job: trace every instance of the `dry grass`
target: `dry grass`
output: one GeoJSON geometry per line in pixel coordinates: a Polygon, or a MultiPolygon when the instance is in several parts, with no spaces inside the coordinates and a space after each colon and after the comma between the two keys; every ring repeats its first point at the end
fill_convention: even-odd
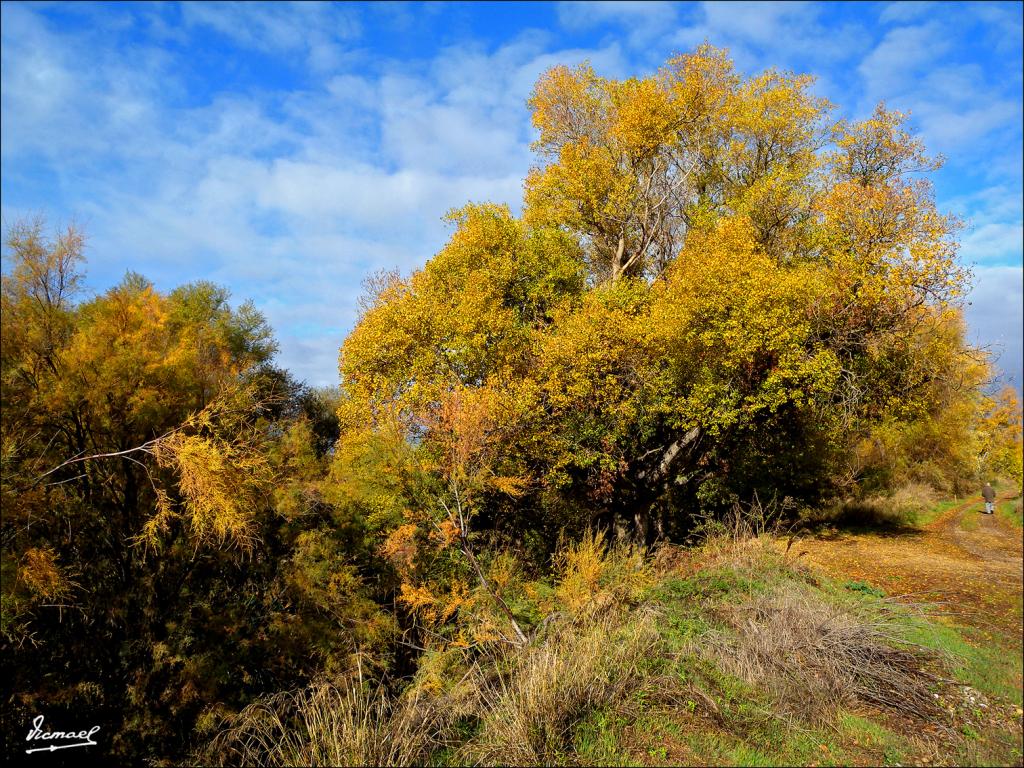
{"type": "Polygon", "coordinates": [[[518,653],[508,672],[487,679],[482,673],[478,678],[481,726],[478,734],[459,752],[464,761],[472,764],[525,765],[552,765],[563,761],[570,732],[589,712],[620,700],[646,682],[646,663],[657,655],[658,635],[652,613],[641,611],[626,623],[611,615],[577,626],[567,624],[541,644],[518,653]]]}
{"type": "Polygon", "coordinates": [[[199,757],[200,764],[279,766],[307,765],[366,766],[390,766],[422,764],[429,753],[432,729],[425,709],[407,701],[392,703],[382,687],[370,690],[356,686],[343,686],[327,681],[320,681],[300,690],[282,693],[260,699],[232,718],[199,757]]]}
{"type": "Polygon", "coordinates": [[[772,530],[778,527],[758,504],[720,521],[698,549],[662,548],[651,563],[633,548],[609,546],[599,534],[564,548],[555,566],[560,579],[550,591],[550,612],[524,647],[502,643],[440,648],[425,655],[418,676],[397,696],[389,696],[383,687],[321,682],[302,690],[264,698],[233,718],[198,758],[203,764],[260,765],[552,765],[578,762],[573,740],[580,723],[595,711],[626,713],[638,702],[659,702],[670,712],[702,700],[720,723],[717,687],[731,701],[727,679],[740,679],[778,705],[772,709],[787,722],[834,723],[837,713],[865,704],[934,725],[948,721],[933,694],[941,680],[931,673],[937,655],[904,639],[907,623],[902,607],[837,598],[810,586],[814,579],[772,530]],[[656,610],[640,601],[648,584],[664,578],[695,586],[681,604],[656,610]],[[703,682],[684,685],[675,671],[691,664],[698,669],[708,664],[710,689],[702,691],[703,682]]]}
{"type": "Polygon", "coordinates": [[[908,483],[896,490],[887,500],[887,506],[891,515],[899,519],[903,519],[914,524],[938,502],[939,496],[932,486],[920,483],[908,483]]]}
{"type": "MultiPolygon", "coordinates": [[[[756,497],[750,504],[734,504],[723,517],[705,520],[697,527],[684,558],[690,562],[680,570],[692,570],[713,571],[723,569],[751,576],[769,571],[778,572],[790,568],[797,557],[799,549],[790,552],[799,537],[791,534],[792,526],[784,525],[791,508],[788,498],[763,504],[756,497]],[[780,548],[779,543],[784,538],[788,538],[788,545],[780,548]]],[[[678,559],[673,558],[666,552],[658,552],[658,573],[666,575],[665,567],[680,569],[678,559]]]]}
{"type": "Polygon", "coordinates": [[[390,697],[384,688],[322,681],[303,689],[262,698],[229,720],[198,757],[206,765],[421,765],[440,750],[448,750],[459,762],[476,764],[537,765],[562,761],[572,728],[592,710],[615,702],[647,681],[642,667],[655,657],[659,636],[650,611],[637,605],[654,577],[641,548],[607,541],[600,532],[563,547],[555,561],[558,580],[553,589],[548,614],[527,646],[482,642],[470,648],[445,647],[425,655],[419,674],[400,696],[390,697]]]}
{"type": "Polygon", "coordinates": [[[901,639],[901,625],[883,609],[872,614],[827,602],[807,588],[790,582],[722,612],[730,631],[711,633],[697,653],[714,661],[720,668],[770,693],[784,712],[812,721],[825,721],[841,709],[856,703],[866,703],[925,720],[941,714],[931,690],[938,679],[927,669],[935,659],[934,654],[901,639]]]}
{"type": "MultiPolygon", "coordinates": [[[[828,598],[803,580],[806,569],[796,563],[791,547],[797,538],[789,537],[789,546],[783,546],[770,510],[756,504],[737,508],[701,543],[699,558],[702,568],[745,574],[748,580],[762,586],[738,604],[726,602],[710,609],[725,627],[707,634],[691,652],[769,694],[784,713],[817,723],[828,720],[843,708],[857,703],[870,704],[926,721],[942,714],[932,691],[940,680],[929,670],[937,667],[937,654],[906,640],[905,607],[881,601],[868,607],[828,598]]],[[[907,486],[885,502],[892,508],[907,510],[931,502],[933,492],[927,486],[907,486]]]]}
{"type": "Polygon", "coordinates": [[[592,710],[615,703],[646,682],[645,664],[657,655],[658,636],[652,613],[640,610],[626,621],[616,612],[552,627],[544,640],[476,660],[463,672],[463,682],[447,694],[417,695],[411,686],[406,695],[391,700],[381,686],[374,690],[322,681],[303,689],[263,698],[233,717],[197,758],[201,764],[280,766],[294,765],[393,766],[424,764],[437,749],[459,746],[454,726],[457,721],[477,724],[476,735],[457,748],[457,762],[466,764],[547,765],[563,762],[572,728],[592,710]]]}

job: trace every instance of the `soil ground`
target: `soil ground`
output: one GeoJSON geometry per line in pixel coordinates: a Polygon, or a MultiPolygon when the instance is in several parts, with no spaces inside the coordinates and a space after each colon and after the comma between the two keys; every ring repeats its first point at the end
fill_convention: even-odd
{"type": "MultiPolygon", "coordinates": [[[[892,530],[830,533],[804,540],[798,544],[806,561],[837,578],[863,582],[884,591],[888,595],[917,603],[959,625],[972,628],[1020,651],[1022,640],[1022,590],[1024,586],[1024,541],[1021,529],[1000,515],[985,515],[981,498],[957,504],[926,525],[892,530]]],[[[1010,496],[1002,495],[999,501],[1006,501],[1010,496]]]]}

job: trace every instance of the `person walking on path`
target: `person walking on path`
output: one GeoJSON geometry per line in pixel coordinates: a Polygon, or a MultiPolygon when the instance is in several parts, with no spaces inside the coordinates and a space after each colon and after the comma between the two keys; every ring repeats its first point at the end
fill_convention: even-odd
{"type": "Polygon", "coordinates": [[[985,502],[985,513],[990,515],[994,513],[994,504],[996,497],[996,493],[990,483],[986,483],[982,491],[982,495],[985,502]]]}

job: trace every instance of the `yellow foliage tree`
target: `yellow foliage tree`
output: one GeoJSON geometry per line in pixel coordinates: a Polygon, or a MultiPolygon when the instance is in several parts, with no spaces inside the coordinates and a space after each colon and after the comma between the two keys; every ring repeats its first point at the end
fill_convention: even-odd
{"type": "Polygon", "coordinates": [[[977,430],[977,438],[979,442],[980,474],[987,479],[994,477],[1004,477],[1016,483],[1018,489],[1024,487],[1024,476],[1022,472],[1022,451],[1024,447],[1024,415],[1019,395],[1012,386],[1006,385],[995,396],[987,400],[977,430]]]}
{"type": "MultiPolygon", "coordinates": [[[[530,478],[517,519],[546,532],[604,522],[631,526],[642,535],[684,525],[686,505],[727,505],[737,496],[780,486],[809,498],[874,482],[886,474],[858,458],[853,446],[875,444],[888,429],[905,465],[919,461],[912,446],[936,445],[945,436],[956,448],[929,453],[946,481],[963,471],[986,360],[964,343],[959,305],[969,274],[956,262],[958,220],[937,210],[926,173],[940,166],[909,131],[906,115],[880,105],[866,121],[833,120],[831,104],[813,94],[813,77],[773,70],[747,78],[737,73],[725,51],[706,46],[671,60],[653,76],[614,81],[586,66],[553,68],[539,78],[531,98],[538,162],[527,177],[522,220],[495,206],[472,206],[453,217],[456,229],[447,247],[409,280],[385,280],[341,350],[343,432],[389,422],[415,447],[429,445],[437,426],[426,416],[455,391],[487,391],[493,419],[511,424],[490,461],[496,474],[530,478]]],[[[504,512],[499,494],[479,494],[483,507],[504,512]]]]}

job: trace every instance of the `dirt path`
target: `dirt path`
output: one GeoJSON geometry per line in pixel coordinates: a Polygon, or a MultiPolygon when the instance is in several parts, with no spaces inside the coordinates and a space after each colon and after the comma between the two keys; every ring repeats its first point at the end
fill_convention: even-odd
{"type": "MultiPolygon", "coordinates": [[[[974,502],[967,502],[949,511],[929,526],[940,535],[951,540],[965,552],[988,564],[994,572],[1004,572],[1010,580],[1024,581],[1024,571],[1022,567],[1022,534],[998,516],[981,514],[980,505],[974,502]],[[964,528],[967,521],[974,521],[970,531],[964,528]]],[[[1004,495],[1000,500],[1010,498],[1004,495]]]]}
{"type": "Polygon", "coordinates": [[[981,500],[970,500],[950,509],[925,527],[894,532],[841,533],[803,540],[801,548],[807,561],[837,578],[868,583],[894,596],[904,596],[917,602],[930,603],[957,622],[1016,639],[1015,646],[1021,646],[1022,584],[1024,580],[1024,541],[1020,530],[998,516],[983,515],[981,500]]]}

